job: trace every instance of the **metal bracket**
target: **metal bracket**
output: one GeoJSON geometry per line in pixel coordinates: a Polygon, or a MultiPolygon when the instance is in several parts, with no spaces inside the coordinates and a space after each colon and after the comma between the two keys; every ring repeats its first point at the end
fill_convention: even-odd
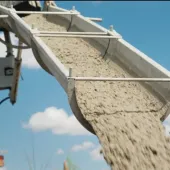
{"type": "MultiPolygon", "coordinates": [[[[68,78],[68,89],[67,90],[69,101],[70,103],[70,99],[71,99],[75,89],[75,79],[68,78]]],[[[72,68],[69,68],[69,77],[72,77],[72,68]]]]}
{"type": "Polygon", "coordinates": [[[68,79],[68,87],[67,91],[69,102],[70,103],[74,92],[75,90],[75,80],[73,79],[68,79]]]}
{"type": "MultiPolygon", "coordinates": [[[[71,18],[69,26],[67,29],[67,33],[69,31],[72,25],[73,17],[73,15],[71,15],[71,18]]],[[[71,12],[75,12],[75,6],[73,6],[71,12]]]]}
{"type": "Polygon", "coordinates": [[[12,76],[13,74],[13,68],[11,67],[6,67],[5,66],[4,71],[5,76],[12,76]]]}

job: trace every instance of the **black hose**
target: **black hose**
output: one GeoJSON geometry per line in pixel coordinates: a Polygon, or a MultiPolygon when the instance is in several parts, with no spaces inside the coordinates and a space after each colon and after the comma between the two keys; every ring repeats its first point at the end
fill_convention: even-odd
{"type": "Polygon", "coordinates": [[[4,98],[4,99],[0,101],[0,105],[7,100],[11,98],[9,97],[8,97],[4,98]]]}
{"type": "Polygon", "coordinates": [[[73,15],[71,15],[71,18],[70,23],[67,29],[67,31],[68,33],[72,25],[73,15]]]}
{"type": "Polygon", "coordinates": [[[102,58],[106,58],[105,57],[108,51],[110,45],[110,41],[112,40],[109,39],[108,45],[103,56],[102,57],[102,58]]]}

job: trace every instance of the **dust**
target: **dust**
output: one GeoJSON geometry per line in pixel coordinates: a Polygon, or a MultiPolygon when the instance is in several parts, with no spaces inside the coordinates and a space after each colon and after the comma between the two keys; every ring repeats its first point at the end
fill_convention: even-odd
{"type": "MultiPolygon", "coordinates": [[[[98,81],[94,82],[88,81],[81,82],[77,81],[75,85],[75,91],[78,104],[79,107],[86,120],[91,124],[95,132],[98,137],[103,149],[103,155],[107,163],[111,166],[112,170],[170,170],[170,151],[169,138],[165,137],[164,129],[159,119],[165,114],[169,106],[166,102],[159,99],[153,93],[140,83],[134,82],[116,82],[98,81]]],[[[108,59],[115,56],[109,56],[106,61],[101,57],[103,52],[92,46],[95,42],[89,43],[82,39],[74,38],[42,37],[42,39],[46,44],[67,68],[73,68],[73,76],[114,77],[133,77],[126,69],[119,65],[115,57],[115,63],[108,59]]],[[[31,15],[24,18],[24,19],[28,24],[32,24],[40,30],[53,31],[66,31],[70,23],[56,16],[49,17],[40,15],[31,15]]]]}

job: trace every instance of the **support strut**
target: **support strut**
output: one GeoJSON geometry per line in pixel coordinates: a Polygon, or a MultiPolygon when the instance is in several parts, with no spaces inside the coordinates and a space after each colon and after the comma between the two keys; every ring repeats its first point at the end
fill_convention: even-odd
{"type": "MultiPolygon", "coordinates": [[[[5,40],[7,44],[11,44],[12,45],[10,36],[9,31],[5,30],[4,29],[4,34],[5,40]]],[[[5,47],[7,47],[7,56],[5,57],[14,57],[13,52],[13,50],[11,46],[10,45],[5,47]]]]}

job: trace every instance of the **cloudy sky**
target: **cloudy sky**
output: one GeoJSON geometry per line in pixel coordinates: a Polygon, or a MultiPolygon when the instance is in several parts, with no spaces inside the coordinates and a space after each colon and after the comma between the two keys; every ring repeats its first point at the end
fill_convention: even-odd
{"type": "MultiPolygon", "coordinates": [[[[109,170],[109,169],[99,152],[100,150],[100,146],[96,137],[83,128],[73,115],[68,103],[67,96],[56,80],[42,69],[40,67],[34,58],[31,50],[25,50],[22,55],[23,59],[22,73],[24,80],[20,80],[18,98],[17,103],[13,106],[8,102],[3,103],[0,108],[0,132],[1,136],[0,145],[0,150],[8,150],[8,154],[5,155],[6,168],[2,170],[14,170],[29,169],[28,162],[32,162],[35,170],[62,170],[64,160],[69,156],[78,167],[82,170],[109,170]],[[35,157],[32,153],[34,149],[35,157]],[[33,157],[35,159],[35,163],[33,163],[33,157]]],[[[117,32],[121,34],[123,38],[142,51],[165,67],[170,70],[169,48],[170,40],[170,23],[167,21],[170,14],[169,6],[169,2],[90,2],[63,2],[56,2],[61,7],[71,9],[73,5],[84,15],[90,17],[100,17],[104,19],[101,25],[107,28],[111,25],[113,25],[117,32]]],[[[6,49],[4,45],[0,44],[0,57],[4,57],[6,49]]],[[[0,99],[2,99],[8,95],[8,91],[1,91],[0,95],[0,99]]],[[[170,130],[170,119],[167,119],[165,123],[167,130],[170,130]]],[[[14,35],[12,35],[13,42],[15,43],[16,39],[14,35]]]]}

